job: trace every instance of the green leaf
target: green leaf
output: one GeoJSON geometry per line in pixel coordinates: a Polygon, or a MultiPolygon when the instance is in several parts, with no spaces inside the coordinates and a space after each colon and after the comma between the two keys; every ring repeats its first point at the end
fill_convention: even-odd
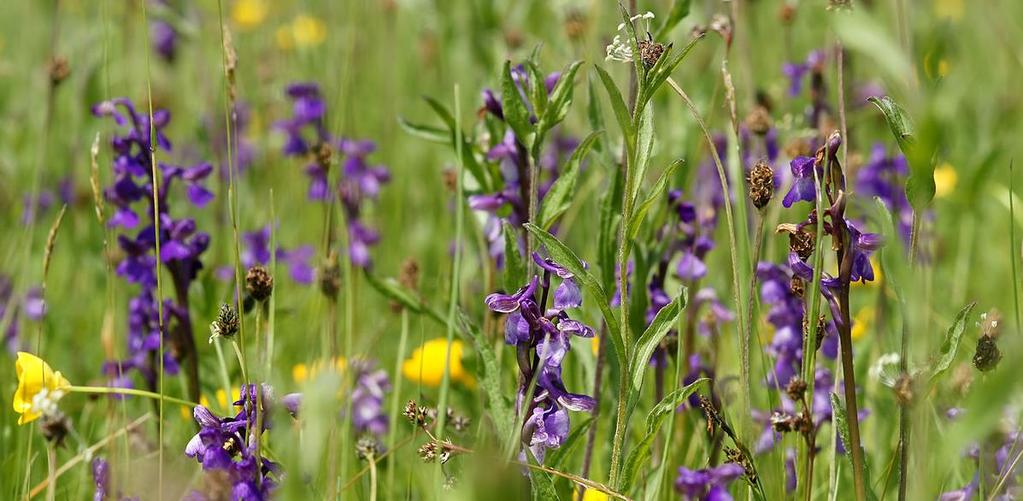
{"type": "Polygon", "coordinates": [[[633,390],[638,393],[641,389],[646,368],[655,349],[671,328],[675,326],[678,316],[687,305],[688,297],[688,289],[683,285],[677,296],[672,302],[660,309],[654,319],[641,336],[637,343],[635,354],[633,358],[634,364],[630,371],[631,375],[633,390]]]}
{"type": "Polygon", "coordinates": [[[525,65],[531,77],[527,83],[528,93],[536,116],[543,116],[548,104],[548,96],[545,84],[545,77],[534,62],[528,61],[525,65]]]}
{"type": "Polygon", "coordinates": [[[470,322],[464,313],[459,311],[459,319],[463,330],[469,334],[474,344],[474,350],[482,363],[483,374],[480,380],[480,386],[486,394],[489,400],[489,409],[499,436],[504,437],[509,437],[513,440],[517,440],[518,434],[514,433],[515,417],[511,404],[501,389],[500,366],[488,339],[477,329],[470,322]]]}
{"type": "MultiPolygon", "coordinates": [[[[530,469],[529,477],[532,489],[532,499],[543,501],[558,500],[560,499],[550,474],[544,471],[535,469],[530,469]]],[[[528,460],[531,464],[537,464],[531,454],[527,454],[528,460]]]]}
{"type": "Polygon", "coordinates": [[[615,253],[618,235],[617,226],[619,219],[624,180],[622,169],[615,168],[610,171],[609,187],[601,199],[600,208],[600,220],[598,260],[601,270],[601,284],[607,289],[612,291],[615,286],[616,258],[615,253]]]}
{"type": "MultiPolygon", "coordinates": [[[[589,99],[587,109],[587,117],[591,130],[596,131],[605,131],[604,122],[592,77],[589,77],[587,81],[589,99]]],[[[605,152],[606,148],[603,148],[602,141],[598,140],[594,145],[594,149],[601,152],[605,152]]]]}
{"type": "Polygon", "coordinates": [[[561,445],[560,447],[548,453],[546,462],[552,469],[561,469],[565,462],[573,456],[578,447],[584,443],[583,437],[586,437],[590,427],[594,425],[594,420],[592,416],[588,416],[582,423],[578,424],[561,445]]]}
{"type": "Polygon", "coordinates": [[[398,117],[399,126],[411,135],[436,143],[443,144],[450,144],[450,131],[436,127],[418,124],[411,122],[402,117],[398,117]]]}
{"type": "Polygon", "coordinates": [[[511,61],[506,61],[504,65],[502,84],[502,106],[505,119],[514,132],[519,142],[529,149],[532,144],[533,127],[529,119],[529,113],[515,84],[511,72],[511,61]]]}
{"type": "Polygon", "coordinates": [[[505,263],[503,274],[504,287],[508,291],[513,291],[525,284],[527,273],[527,267],[519,249],[517,233],[506,219],[502,223],[502,230],[504,239],[505,263]]]}
{"type": "Polygon", "coordinates": [[[570,207],[575,190],[582,160],[586,155],[601,131],[595,131],[585,138],[576,148],[569,160],[564,171],[543,198],[538,217],[541,227],[548,230],[560,216],[570,207]]]}
{"type": "Polygon", "coordinates": [[[641,91],[643,87],[642,83],[645,81],[645,68],[640,56],[639,41],[635,27],[631,19],[631,15],[628,11],[623,3],[619,2],[619,9],[626,32],[626,36],[629,42],[633,56],[633,64],[636,77],[641,91]]]}
{"type": "Polygon", "coordinates": [[[598,73],[609,99],[613,112],[625,139],[626,146],[631,150],[634,135],[630,113],[620,92],[611,76],[599,65],[595,65],[594,67],[598,73]]]}
{"type": "Polygon", "coordinates": [[[427,304],[420,298],[411,292],[403,288],[397,281],[392,278],[379,279],[367,270],[364,274],[369,284],[380,293],[392,300],[399,303],[410,311],[419,314],[424,314],[430,318],[445,326],[447,325],[447,320],[438,312],[427,304]]]}
{"type": "Polygon", "coordinates": [[[954,361],[958,351],[961,339],[966,327],[969,316],[976,303],[972,302],[962,308],[957,314],[952,324],[947,330],[945,339],[940,349],[940,356],[934,368],[930,378],[931,382],[936,381],[951,365],[954,361]]]}
{"type": "Polygon", "coordinates": [[[671,30],[681,22],[689,14],[692,0],[675,0],[671,9],[662,26],[656,32],[655,40],[665,40],[671,30]]]}
{"type": "Polygon", "coordinates": [[[883,113],[885,119],[903,152],[907,154],[907,149],[913,144],[914,140],[912,123],[901,106],[888,96],[878,97],[874,96],[867,99],[883,113]]]}
{"type": "Polygon", "coordinates": [[[583,266],[582,262],[575,253],[547,231],[531,223],[525,223],[524,227],[537,238],[539,242],[543,244],[552,259],[560,265],[572,272],[577,280],[597,304],[607,325],[614,350],[620,366],[625,368],[627,358],[624,343],[618,321],[610,307],[608,298],[603,288],[594,276],[583,266]]]}
{"type": "Polygon", "coordinates": [[[666,52],[661,59],[666,60],[662,65],[660,59],[648,76],[648,83],[645,85],[637,105],[645,107],[656,91],[671,75],[689,54],[699,41],[703,40],[704,34],[692,39],[677,55],[669,59],[670,52],[666,52]]]}
{"type": "Polygon", "coordinates": [[[641,469],[648,463],[651,456],[651,447],[659,430],[666,418],[674,413],[675,409],[695,391],[697,386],[706,382],[707,378],[701,378],[686,386],[678,389],[667,395],[650,411],[646,419],[647,429],[644,437],[630,452],[624,464],[623,475],[620,492],[629,492],[639,476],[641,469]]]}
{"type": "Polygon", "coordinates": [[[883,114],[901,150],[906,157],[910,167],[910,174],[906,181],[906,191],[907,197],[915,210],[920,210],[928,205],[934,197],[935,191],[935,185],[933,177],[934,164],[926,148],[921,148],[909,118],[904,110],[890,96],[868,98],[883,114]]]}
{"type": "Polygon", "coordinates": [[[630,239],[635,239],[649,210],[660,197],[667,187],[676,169],[684,163],[684,159],[677,159],[666,167],[648,194],[646,199],[636,208],[628,225],[628,229],[627,234],[630,239]]]}
{"type": "Polygon", "coordinates": [[[629,174],[633,177],[632,182],[632,192],[628,194],[630,203],[635,203],[640,189],[645,176],[650,157],[652,153],[654,136],[653,127],[653,107],[645,107],[639,117],[639,124],[637,138],[636,154],[634,164],[629,166],[629,174]]]}
{"type": "MultiPolygon", "coordinates": [[[[838,427],[839,436],[847,452],[851,451],[847,411],[844,401],[839,397],[837,393],[831,392],[830,397],[832,406],[834,425],[838,427]]],[[[868,501],[876,501],[876,496],[871,488],[872,483],[866,463],[864,463],[864,482],[868,501]]],[[[851,466],[852,458],[852,454],[848,452],[844,455],[848,458],[851,466]]],[[[864,453],[864,461],[866,461],[865,455],[864,453]]]]}
{"type": "MultiPolygon", "coordinates": [[[[557,83],[551,94],[546,107],[542,109],[538,108],[537,113],[540,117],[537,128],[539,137],[543,137],[545,133],[564,119],[573,100],[575,75],[583,62],[575,61],[562,71],[557,83]]],[[[542,79],[540,87],[544,88],[542,79]]]]}
{"type": "Polygon", "coordinates": [[[424,96],[423,98],[431,108],[445,124],[449,130],[454,131],[456,128],[456,120],[450,111],[441,103],[435,99],[429,96],[424,96]]]}

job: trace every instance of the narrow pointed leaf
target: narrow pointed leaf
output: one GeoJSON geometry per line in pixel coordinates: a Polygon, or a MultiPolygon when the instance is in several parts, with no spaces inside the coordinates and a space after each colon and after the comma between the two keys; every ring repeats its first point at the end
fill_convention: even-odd
{"type": "Polygon", "coordinates": [[[512,77],[510,61],[506,61],[503,69],[502,86],[502,105],[505,119],[514,132],[517,138],[527,149],[531,148],[533,129],[529,119],[529,113],[523,101],[520,93],[512,77]]]}
{"type": "Polygon", "coordinates": [[[940,349],[940,355],[934,367],[930,380],[934,382],[944,373],[945,373],[955,360],[959,347],[961,339],[966,327],[971,313],[976,304],[975,302],[971,302],[962,308],[957,314],[952,324],[947,330],[945,339],[940,349]]]}
{"type": "Polygon", "coordinates": [[[660,310],[637,342],[633,365],[631,369],[631,378],[634,391],[640,392],[648,363],[655,349],[671,328],[675,326],[678,316],[687,305],[688,297],[688,289],[683,286],[674,300],[660,310]]]}
{"type": "Polygon", "coordinates": [[[581,164],[600,132],[596,131],[587,136],[576,148],[569,160],[564,171],[548,191],[542,201],[538,218],[541,227],[548,230],[555,222],[570,206],[574,195],[581,164]]]}
{"type": "Polygon", "coordinates": [[[611,106],[617,122],[624,135],[627,146],[631,144],[634,133],[630,114],[623,98],[613,79],[602,67],[595,65],[595,68],[608,96],[611,106]]]}
{"type": "Polygon", "coordinates": [[[678,159],[670,164],[662,173],[651,189],[646,198],[634,211],[628,226],[628,236],[632,239],[636,238],[648,211],[664,192],[674,173],[677,168],[684,163],[684,159],[678,159]]]}
{"type": "Polygon", "coordinates": [[[505,257],[503,274],[504,286],[506,290],[513,291],[526,282],[527,268],[524,260],[520,252],[518,242],[518,234],[508,221],[502,221],[502,229],[504,240],[504,251],[505,257]]]}

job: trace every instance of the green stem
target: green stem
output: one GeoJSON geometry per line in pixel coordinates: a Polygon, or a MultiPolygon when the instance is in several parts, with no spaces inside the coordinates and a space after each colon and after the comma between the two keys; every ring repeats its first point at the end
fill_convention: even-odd
{"type": "MultiPolygon", "coordinates": [[[[245,362],[245,358],[242,349],[238,340],[237,336],[231,338],[232,346],[234,350],[239,363],[243,381],[246,385],[249,381],[245,362]]],[[[230,394],[227,395],[230,397],[230,394]]]]}
{"type": "Polygon", "coordinates": [[[71,386],[66,390],[74,393],[97,394],[112,394],[121,395],[138,396],[193,407],[197,406],[200,404],[186,400],[168,396],[159,393],[143,390],[131,388],[101,387],[89,386],[71,386]]]}
{"type": "MultiPolygon", "coordinates": [[[[403,379],[401,370],[405,355],[409,330],[409,314],[406,308],[402,308],[401,315],[401,330],[393,377],[395,381],[391,399],[390,416],[399,416],[401,400],[403,379]]],[[[393,498],[398,497],[394,489],[394,476],[396,467],[393,457],[389,455],[387,469],[387,494],[393,498]]],[[[397,436],[397,426],[390,426],[387,444],[387,451],[393,450],[396,444],[397,436]]]]}
{"type": "MultiPolygon", "coordinates": [[[[463,188],[463,174],[461,124],[459,87],[456,83],[453,93],[456,122],[456,186],[455,209],[455,243],[451,274],[448,316],[447,320],[445,361],[437,409],[437,437],[442,439],[445,430],[450,382],[451,349],[454,338],[454,325],[458,306],[463,233],[464,211],[463,188]]],[[[437,469],[438,481],[442,471],[441,466],[438,461],[437,469]]],[[[441,482],[437,482],[438,489],[441,482]]]]}

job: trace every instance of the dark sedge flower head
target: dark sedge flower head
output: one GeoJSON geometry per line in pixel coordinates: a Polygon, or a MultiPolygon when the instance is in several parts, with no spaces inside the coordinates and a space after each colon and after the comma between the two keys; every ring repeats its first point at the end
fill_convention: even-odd
{"type": "Polygon", "coordinates": [[[745,469],[737,463],[726,463],[716,467],[694,470],[684,467],[678,467],[678,475],[674,483],[675,489],[685,500],[700,501],[721,501],[732,500],[727,490],[728,485],[736,479],[744,475],[745,469]]]}

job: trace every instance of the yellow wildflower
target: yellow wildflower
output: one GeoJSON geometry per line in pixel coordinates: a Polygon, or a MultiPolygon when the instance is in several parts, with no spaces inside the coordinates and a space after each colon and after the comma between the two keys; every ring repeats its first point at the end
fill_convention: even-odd
{"type": "Polygon", "coordinates": [[[218,388],[215,393],[215,397],[221,409],[229,411],[234,402],[241,400],[240,391],[238,387],[231,388],[231,400],[228,401],[227,395],[224,389],[218,388]]]}
{"type": "MultiPolygon", "coordinates": [[[[311,369],[307,364],[303,363],[295,364],[292,368],[292,377],[294,382],[298,384],[302,384],[318,375],[322,371],[323,367],[322,361],[313,362],[311,369]]],[[[332,365],[339,374],[345,370],[347,363],[344,357],[332,358],[332,365]]]]}
{"type": "Polygon", "coordinates": [[[607,501],[609,498],[608,494],[591,488],[586,488],[582,496],[579,496],[578,491],[573,491],[573,501],[607,501]]]}
{"type": "MultiPolygon", "coordinates": [[[[437,338],[428,341],[413,351],[410,357],[403,362],[402,372],[405,377],[413,381],[420,382],[426,386],[435,387],[440,386],[443,376],[448,347],[446,339],[442,338],[437,338]]],[[[456,340],[451,343],[450,354],[450,375],[451,381],[460,382],[466,386],[471,388],[475,386],[475,381],[471,374],[465,371],[461,361],[464,350],[464,344],[460,341],[456,340]]]]}
{"type": "Polygon", "coordinates": [[[290,24],[279,28],[276,33],[276,42],[280,48],[286,50],[294,48],[304,48],[313,47],[322,44],[326,38],[326,27],[324,23],[318,19],[307,15],[302,14],[295,17],[290,24]]]}
{"type": "Polygon", "coordinates": [[[936,190],[935,197],[940,198],[947,196],[953,192],[956,186],[958,178],[956,170],[952,165],[946,162],[942,164],[934,170],[934,179],[936,190]]]}
{"type": "Polygon", "coordinates": [[[266,0],[239,0],[234,3],[231,14],[233,20],[240,28],[253,28],[261,24],[266,18],[269,8],[268,4],[266,0]]]}
{"type": "Polygon", "coordinates": [[[936,17],[945,18],[956,21],[962,18],[964,13],[964,0],[934,0],[934,10],[936,17]]]}
{"type": "Polygon", "coordinates": [[[873,326],[875,318],[875,310],[871,307],[864,307],[855,315],[851,329],[851,338],[854,340],[862,339],[873,326]]]}
{"type": "Polygon", "coordinates": [[[13,408],[20,415],[18,425],[24,424],[39,418],[44,414],[56,411],[56,402],[68,391],[71,386],[70,382],[58,371],[54,372],[47,363],[34,355],[18,351],[15,366],[18,385],[13,398],[13,408]]]}
{"type": "Polygon", "coordinates": [[[591,348],[592,352],[595,357],[599,355],[600,342],[602,342],[598,336],[593,336],[591,339],[591,348]]]}

